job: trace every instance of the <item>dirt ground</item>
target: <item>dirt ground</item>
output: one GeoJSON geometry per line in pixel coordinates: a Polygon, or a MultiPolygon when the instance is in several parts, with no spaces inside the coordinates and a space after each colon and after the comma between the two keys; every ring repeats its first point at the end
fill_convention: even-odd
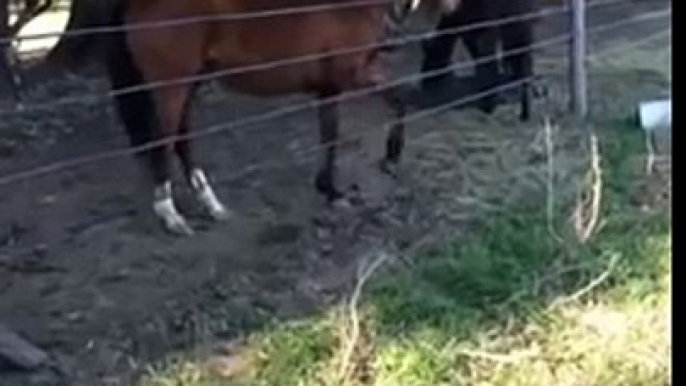
{"type": "MultiPolygon", "coordinates": [[[[182,183],[177,185],[183,209],[199,232],[193,239],[178,239],[164,233],[147,215],[148,205],[137,192],[136,166],[130,157],[121,157],[0,187],[0,320],[54,356],[60,370],[32,373],[0,372],[0,385],[119,385],[128,377],[169,354],[189,349],[212,339],[228,339],[259,329],[265,322],[303,317],[326,306],[351,284],[360,260],[381,249],[401,249],[447,229],[456,232],[468,231],[471,224],[494,212],[497,203],[527,199],[526,190],[504,197],[508,180],[466,170],[492,159],[504,164],[507,158],[493,156],[534,142],[540,130],[538,123],[517,123],[514,107],[503,108],[494,117],[485,117],[472,110],[454,111],[413,122],[409,130],[410,144],[398,182],[380,173],[374,165],[383,148],[381,127],[390,112],[376,100],[366,99],[348,104],[343,115],[346,134],[357,137],[342,149],[341,180],[346,187],[356,183],[361,193],[358,205],[346,211],[328,209],[311,188],[317,154],[303,155],[318,142],[315,115],[311,110],[257,126],[233,129],[196,142],[196,151],[215,184],[219,195],[234,212],[234,218],[226,224],[210,224],[197,214],[182,183]],[[489,183],[494,194],[477,195],[489,183]]],[[[78,156],[126,146],[126,140],[107,100],[0,116],[0,176],[78,156]]],[[[303,98],[259,99],[230,94],[209,85],[201,89],[193,113],[193,125],[202,128],[287,105],[303,98]]],[[[670,84],[657,72],[635,66],[622,73],[601,71],[594,80],[593,111],[608,111],[601,93],[622,91],[622,112],[639,99],[654,96],[670,84]]],[[[103,78],[68,75],[32,82],[31,102],[49,101],[57,98],[104,92],[107,84],[103,78]]],[[[668,26],[666,19],[627,26],[592,39],[594,51],[653,33],[668,26]]],[[[628,2],[591,13],[590,23],[597,26],[670,5],[663,1],[628,2]]],[[[541,66],[553,93],[563,94],[564,70],[544,63],[563,63],[564,47],[540,50],[541,66]]],[[[393,61],[397,74],[415,72],[420,58],[415,45],[399,53],[393,61]]],[[[563,18],[550,18],[542,22],[540,36],[554,36],[565,26],[563,18]]],[[[542,167],[522,153],[516,162],[542,167]]],[[[488,166],[507,176],[508,164],[488,166]]],[[[542,190],[542,185],[533,185],[529,192],[542,190]]]]}

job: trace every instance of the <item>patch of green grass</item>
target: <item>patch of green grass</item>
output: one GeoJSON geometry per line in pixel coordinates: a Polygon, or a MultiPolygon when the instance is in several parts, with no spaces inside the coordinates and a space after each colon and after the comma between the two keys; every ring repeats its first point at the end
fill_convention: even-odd
{"type": "Polygon", "coordinates": [[[355,355],[352,362],[359,370],[342,382],[336,378],[346,321],[337,313],[263,330],[247,343],[256,357],[248,373],[229,379],[206,373],[187,383],[181,370],[154,377],[155,385],[205,386],[234,384],[241,385],[495,385],[603,385],[670,385],[670,293],[671,227],[666,211],[646,211],[634,202],[632,192],[639,174],[626,155],[637,153],[642,139],[619,128],[601,134],[601,152],[604,174],[603,204],[601,210],[602,226],[589,243],[559,242],[551,237],[544,210],[521,210],[492,218],[473,236],[455,241],[435,255],[416,257],[413,266],[376,278],[367,285],[361,309],[364,337],[360,343],[367,355],[355,355]]]}

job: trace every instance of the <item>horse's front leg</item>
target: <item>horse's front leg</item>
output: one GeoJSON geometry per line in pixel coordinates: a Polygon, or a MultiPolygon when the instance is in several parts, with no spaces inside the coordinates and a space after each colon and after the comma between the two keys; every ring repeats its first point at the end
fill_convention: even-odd
{"type": "Polygon", "coordinates": [[[388,134],[386,141],[386,151],[384,156],[379,163],[382,171],[394,177],[397,177],[397,172],[396,170],[401,158],[405,143],[405,129],[406,103],[401,97],[389,93],[385,98],[394,111],[394,119],[390,122],[388,134]]]}
{"type": "Polygon", "coordinates": [[[525,21],[503,26],[501,29],[501,33],[503,45],[503,50],[507,53],[512,53],[504,60],[512,73],[512,82],[521,82],[519,99],[521,108],[520,113],[520,121],[527,121],[531,118],[532,90],[532,78],[534,71],[533,53],[531,48],[534,42],[533,29],[530,21],[525,21]]]}
{"type": "Polygon", "coordinates": [[[186,137],[190,134],[190,128],[188,120],[188,113],[190,105],[190,100],[192,92],[190,90],[186,92],[186,99],[182,114],[179,127],[179,133],[180,137],[175,144],[175,151],[181,162],[186,179],[197,200],[206,214],[216,221],[221,221],[228,220],[231,216],[231,214],[217,197],[215,192],[203,168],[198,165],[195,159],[192,148],[190,139],[186,137]]]}
{"type": "Polygon", "coordinates": [[[500,84],[500,78],[499,63],[496,58],[497,48],[497,29],[487,27],[485,28],[473,31],[463,34],[463,41],[474,62],[475,72],[475,78],[477,85],[475,92],[480,94],[479,98],[476,102],[477,108],[486,114],[492,114],[496,109],[499,103],[500,93],[497,89],[500,84]]]}
{"type": "Polygon", "coordinates": [[[158,118],[158,125],[153,132],[153,140],[166,142],[164,144],[151,150],[151,156],[153,175],[155,184],[153,208],[155,213],[169,231],[176,234],[189,236],[195,233],[178,210],[173,197],[170,166],[169,161],[175,150],[180,132],[184,118],[189,89],[188,84],[179,86],[160,88],[152,91],[158,118]]]}
{"type": "MultiPolygon", "coordinates": [[[[315,181],[315,186],[318,192],[324,196],[330,203],[343,198],[343,195],[338,189],[335,182],[336,176],[337,142],[338,142],[339,130],[338,102],[328,102],[320,104],[318,108],[320,135],[320,141],[323,152],[323,161],[320,169],[317,174],[315,181]]],[[[319,96],[321,100],[337,95],[334,93],[326,93],[319,96]]]]}

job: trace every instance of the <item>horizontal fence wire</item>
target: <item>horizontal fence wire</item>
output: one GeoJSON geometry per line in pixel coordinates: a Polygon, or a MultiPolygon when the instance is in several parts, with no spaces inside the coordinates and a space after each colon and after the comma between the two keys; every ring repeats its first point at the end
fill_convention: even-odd
{"type": "MultiPolygon", "coordinates": [[[[43,103],[25,104],[19,112],[24,113],[72,104],[91,102],[95,102],[106,99],[133,93],[153,90],[159,88],[210,81],[225,77],[253,72],[268,70],[290,65],[301,64],[388,47],[400,46],[418,42],[428,38],[453,34],[458,34],[482,28],[493,27],[514,22],[534,19],[539,17],[548,16],[568,11],[568,6],[562,7],[551,7],[546,9],[472,24],[465,26],[447,29],[439,32],[429,32],[411,35],[400,38],[358,46],[334,50],[324,53],[315,53],[258,64],[214,71],[166,80],[146,83],[138,85],[116,89],[106,93],[93,93],[72,97],[61,98],[57,100],[43,103]]],[[[13,109],[0,110],[0,116],[19,113],[13,109]]]]}
{"type": "MultiPolygon", "coordinates": [[[[89,93],[77,96],[60,98],[52,101],[40,103],[23,104],[20,110],[12,109],[0,110],[0,116],[11,114],[34,112],[72,104],[95,102],[123,95],[166,87],[210,81],[229,76],[273,69],[285,66],[305,63],[392,46],[398,46],[421,41],[427,38],[467,32],[482,28],[493,27],[514,22],[530,20],[540,17],[553,15],[569,11],[568,5],[561,7],[552,7],[541,10],[472,24],[460,27],[448,29],[438,32],[430,32],[412,35],[396,39],[390,39],[383,42],[354,47],[349,47],[324,53],[318,53],[290,58],[254,65],[211,71],[206,73],[147,83],[117,89],[104,93],[89,93]]],[[[589,7],[618,3],[617,0],[595,0],[589,7]]],[[[650,19],[652,15],[644,15],[650,19]]]]}
{"type": "MultiPolygon", "coordinates": [[[[208,15],[204,15],[166,19],[166,20],[140,22],[136,23],[127,23],[115,26],[106,26],[82,28],[64,31],[58,31],[28,34],[23,36],[5,37],[0,39],[0,45],[11,43],[15,41],[26,41],[50,38],[69,38],[142,30],[176,27],[193,24],[212,22],[231,22],[299,15],[359,8],[382,5],[392,5],[397,0],[357,0],[344,3],[312,5],[245,12],[230,11],[208,15]]],[[[627,2],[627,0],[594,0],[593,3],[600,3],[597,5],[608,5],[627,2]]]]}
{"type": "MultiPolygon", "coordinates": [[[[622,49],[632,48],[636,46],[647,42],[671,32],[669,28],[650,35],[637,41],[627,42],[614,47],[589,54],[588,57],[593,60],[597,60],[609,54],[613,54],[622,49]]],[[[238,172],[222,177],[222,181],[239,179],[249,174],[272,168],[279,168],[284,166],[283,161],[271,161],[261,162],[256,165],[251,165],[238,172]]],[[[420,119],[432,114],[438,113],[456,106],[462,103],[469,103],[468,97],[475,98],[474,95],[458,99],[424,110],[400,119],[411,120],[420,119]]],[[[322,145],[317,145],[304,150],[299,151],[294,155],[292,164],[309,159],[314,154],[322,148],[322,145]]],[[[379,130],[379,127],[368,125],[364,132],[346,136],[338,140],[336,144],[342,144],[356,140],[358,138],[367,134],[372,130],[379,130]]],[[[23,248],[18,248],[7,246],[3,246],[0,251],[7,254],[11,250],[13,255],[26,255],[34,253],[35,247],[23,248]]],[[[480,96],[484,96],[488,93],[492,93],[520,85],[519,81],[515,81],[480,93],[480,96]]],[[[72,240],[73,236],[68,236],[51,243],[50,245],[58,245],[72,240]]],[[[392,121],[388,121],[384,127],[386,127],[395,123],[399,123],[400,118],[392,121]]],[[[127,210],[117,216],[128,216],[131,212],[127,210]]],[[[419,144],[424,141],[421,139],[411,142],[415,145],[419,144]]],[[[41,244],[42,247],[48,247],[47,245],[41,244]]]]}
{"type": "MultiPolygon", "coordinates": [[[[171,136],[142,145],[133,147],[122,147],[114,150],[78,157],[25,171],[0,177],[0,186],[38,176],[91,163],[119,157],[131,155],[181,140],[195,139],[216,134],[241,127],[265,123],[296,113],[316,108],[327,104],[344,102],[378,93],[432,76],[463,68],[472,65],[471,63],[459,62],[442,69],[429,71],[423,74],[414,74],[402,77],[382,85],[367,87],[330,97],[310,100],[302,103],[290,105],[263,113],[259,113],[225,123],[214,125],[182,135],[171,136]]],[[[537,43],[535,47],[540,48],[557,44],[564,42],[570,38],[570,34],[563,35],[537,43]]],[[[499,57],[505,57],[530,50],[534,47],[530,46],[504,52],[499,57]]],[[[494,60],[497,56],[491,56],[473,62],[485,62],[489,60],[494,60]]]]}
{"type": "Polygon", "coordinates": [[[122,25],[83,28],[60,32],[53,32],[37,33],[19,37],[8,37],[0,39],[0,44],[6,44],[15,41],[26,41],[57,37],[62,38],[70,38],[114,33],[175,27],[202,23],[215,22],[247,21],[256,19],[294,16],[311,13],[316,13],[392,4],[394,0],[358,0],[344,3],[328,4],[282,8],[249,12],[238,12],[230,11],[208,15],[204,15],[176,18],[157,21],[133,23],[126,23],[122,25]]]}
{"type": "MultiPolygon", "coordinates": [[[[368,125],[362,133],[357,133],[345,137],[336,141],[337,145],[352,141],[368,133],[372,130],[378,130],[397,123],[415,121],[470,102],[484,96],[518,86],[523,82],[532,80],[532,78],[527,78],[501,85],[477,94],[473,94],[466,97],[453,100],[428,109],[424,109],[404,117],[388,121],[380,127],[368,125]]],[[[635,41],[628,42],[589,54],[588,55],[589,60],[597,60],[604,56],[643,44],[659,37],[671,34],[671,29],[667,28],[635,41]]],[[[244,168],[240,171],[227,176],[223,176],[222,180],[227,180],[239,178],[245,175],[270,168],[278,168],[284,166],[283,162],[272,161],[268,161],[244,168]]],[[[321,144],[297,152],[293,158],[296,163],[312,156],[312,155],[323,148],[321,144]]],[[[3,253],[7,253],[11,250],[13,254],[18,255],[30,254],[34,252],[35,248],[23,248],[19,249],[5,246],[0,249],[3,253]]],[[[51,243],[50,245],[55,245],[67,242],[73,238],[70,236],[51,243]]],[[[412,142],[414,145],[422,141],[417,140],[412,142]]],[[[126,211],[123,215],[128,215],[130,211],[126,211]]]]}
{"type": "MultiPolygon", "coordinates": [[[[512,89],[520,86],[537,78],[537,74],[528,77],[496,86],[484,91],[446,102],[408,114],[403,117],[385,121],[382,126],[368,125],[365,129],[353,134],[343,134],[341,139],[333,143],[337,145],[341,145],[355,141],[360,139],[373,131],[387,128],[394,125],[416,121],[454,109],[458,107],[466,105],[484,97],[512,89]]],[[[645,44],[650,41],[670,35],[671,29],[665,29],[636,40],[617,46],[609,48],[587,55],[588,60],[596,61],[602,57],[636,47],[645,44]]],[[[245,172],[239,172],[224,178],[233,179],[238,178],[250,172],[254,172],[258,169],[263,169],[271,167],[283,167],[283,162],[275,162],[271,164],[268,162],[263,162],[259,165],[245,172]]],[[[327,145],[319,144],[295,153],[294,158],[302,159],[320,151],[327,145]]],[[[413,144],[417,145],[417,140],[413,144]]]]}
{"type": "MultiPolygon", "coordinates": [[[[135,147],[130,146],[69,159],[15,173],[10,173],[0,178],[0,186],[6,185],[59,171],[123,156],[128,156],[157,147],[183,140],[193,139],[212,135],[240,127],[264,123],[292,114],[319,107],[327,104],[338,103],[374,94],[423,79],[429,77],[448,72],[475,64],[513,55],[535,49],[567,42],[572,37],[569,32],[528,46],[502,52],[500,55],[482,58],[478,60],[469,62],[458,62],[443,69],[401,77],[393,81],[380,85],[363,88],[332,97],[311,100],[303,103],[291,105],[271,111],[267,113],[257,114],[225,123],[210,126],[201,130],[196,130],[184,135],[176,135],[135,147]]],[[[671,15],[671,9],[667,11],[657,11],[637,17],[606,24],[589,29],[586,33],[597,33],[633,23],[671,15]]],[[[472,95],[468,101],[455,101],[451,107],[445,107],[442,111],[479,99],[487,95],[488,91],[495,93],[502,91],[499,87],[485,92],[472,95]]]]}

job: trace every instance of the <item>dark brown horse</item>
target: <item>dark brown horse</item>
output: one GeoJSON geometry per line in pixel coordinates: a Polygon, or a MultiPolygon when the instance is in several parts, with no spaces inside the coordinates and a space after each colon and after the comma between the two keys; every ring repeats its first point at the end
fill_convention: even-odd
{"type": "MultiPolygon", "coordinates": [[[[239,20],[212,21],[150,29],[128,30],[112,39],[108,66],[112,87],[116,89],[134,86],[149,82],[163,82],[207,72],[258,65],[308,55],[329,53],[338,50],[381,43],[387,32],[387,16],[413,7],[418,1],[394,0],[351,6],[354,0],[142,0],[125,1],[115,24],[155,22],[174,19],[211,15],[251,13],[303,7],[324,6],[325,10],[239,20]]],[[[347,90],[378,84],[381,80],[377,58],[381,48],[372,48],[361,51],[305,62],[227,76],[218,80],[227,87],[250,95],[267,96],[306,93],[327,101],[347,90]]],[[[118,111],[134,147],[190,132],[187,115],[193,84],[178,84],[115,97],[118,111]]],[[[189,235],[192,231],[174,203],[170,178],[170,158],[174,153],[179,157],[185,175],[200,204],[214,220],[229,218],[228,211],[217,198],[204,171],[194,161],[189,140],[179,139],[142,153],[155,185],[153,203],[154,212],[171,232],[189,235]]],[[[343,197],[335,182],[336,145],[339,130],[338,103],[322,103],[319,108],[320,138],[324,151],[323,163],[315,179],[315,188],[331,202],[343,197]]],[[[387,162],[394,163],[398,161],[402,149],[403,129],[400,124],[389,132],[387,162]]],[[[460,0],[427,0],[427,7],[444,12],[455,10],[460,0]]]]}
{"type": "MultiPolygon", "coordinates": [[[[439,71],[448,67],[451,62],[456,40],[460,38],[475,62],[477,90],[485,93],[505,82],[523,82],[520,88],[521,120],[529,120],[531,111],[531,89],[529,80],[533,75],[533,54],[530,48],[534,41],[534,26],[537,20],[533,16],[536,0],[463,0],[459,9],[441,18],[436,29],[437,35],[425,43],[422,71],[426,73],[439,71]],[[502,61],[496,59],[499,42],[503,52],[502,61]],[[486,25],[477,29],[469,26],[486,25]],[[460,34],[459,29],[465,29],[460,34]]],[[[438,75],[424,78],[423,84],[428,91],[438,90],[451,76],[451,72],[442,72],[438,75]]],[[[480,99],[478,105],[483,112],[490,113],[497,107],[497,94],[492,93],[480,99]]]]}

